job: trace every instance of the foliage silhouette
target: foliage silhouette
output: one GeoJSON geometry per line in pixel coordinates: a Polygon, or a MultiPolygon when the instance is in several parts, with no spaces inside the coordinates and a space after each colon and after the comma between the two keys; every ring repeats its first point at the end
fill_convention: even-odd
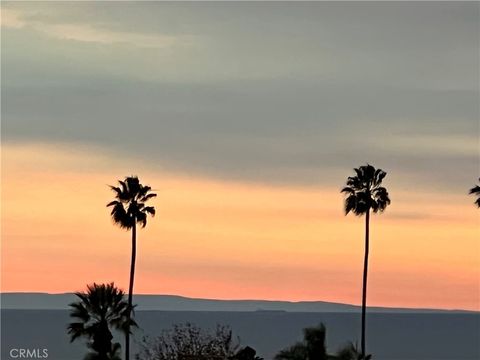
{"type": "Polygon", "coordinates": [[[339,350],[335,356],[330,356],[330,358],[328,359],[335,360],[370,360],[372,359],[372,355],[368,354],[363,359],[362,355],[358,349],[358,347],[352,343],[349,343],[349,344],[339,350]]]}
{"type": "Polygon", "coordinates": [[[210,331],[204,330],[190,323],[183,324],[175,324],[171,329],[165,330],[157,337],[153,339],[146,337],[142,339],[140,352],[136,356],[136,360],[223,360],[234,359],[238,346],[238,340],[234,339],[232,332],[228,327],[218,325],[214,331],[210,331]]]}
{"type": "Polygon", "coordinates": [[[328,360],[326,348],[326,327],[321,323],[318,327],[305,328],[303,331],[304,335],[304,340],[288,348],[281,351],[275,356],[275,360],[307,360],[311,359],[320,360],[328,360]]]}
{"type": "MultiPolygon", "coordinates": [[[[469,194],[472,194],[476,196],[478,198],[475,200],[475,204],[480,208],[480,185],[477,185],[475,186],[469,190],[469,194]]],[[[480,182],[480,177],[479,180],[480,182]]]]}
{"type": "MultiPolygon", "coordinates": [[[[274,360],[358,360],[363,359],[353,344],[349,344],[345,347],[339,350],[336,355],[330,355],[327,353],[326,340],[326,329],[323,323],[318,326],[303,329],[304,337],[303,341],[297,343],[281,351],[275,356],[274,360]]],[[[371,355],[368,355],[365,360],[371,359],[371,355]]]]}
{"type": "Polygon", "coordinates": [[[99,353],[95,351],[89,353],[82,359],[85,360],[106,360],[104,359],[111,360],[122,360],[120,353],[121,347],[119,343],[113,343],[112,346],[111,350],[108,352],[106,357],[103,356],[99,353]]]}
{"type": "Polygon", "coordinates": [[[256,356],[256,351],[252,348],[248,346],[246,346],[238,351],[234,356],[229,359],[234,360],[264,360],[263,358],[256,356]]]}
{"type": "Polygon", "coordinates": [[[386,188],[381,186],[382,182],[386,175],[386,172],[380,169],[376,169],[372,166],[368,164],[354,169],[356,175],[347,178],[346,186],[340,191],[346,195],[345,202],[345,214],[351,212],[358,216],[365,215],[365,248],[363,277],[362,308],[361,343],[361,359],[366,359],[365,339],[366,335],[366,305],[368,264],[369,250],[369,233],[370,209],[375,213],[384,211],[391,202],[386,188]]]}
{"type": "MultiPolygon", "coordinates": [[[[134,281],[136,254],[136,224],[139,223],[142,227],[146,227],[148,215],[155,216],[155,211],[154,207],[144,205],[148,201],[157,195],[151,192],[151,187],[142,185],[135,175],[130,177],[126,177],[123,181],[119,180],[119,186],[110,186],[111,190],[115,192],[115,200],[107,204],[107,207],[112,207],[111,214],[114,223],[124,229],[132,231],[132,245],[128,301],[128,306],[127,317],[131,317],[134,281]]],[[[129,360],[130,356],[130,335],[129,322],[127,322],[127,328],[125,332],[125,360],[129,360]]]]}
{"type": "Polygon", "coordinates": [[[116,329],[124,332],[127,328],[127,322],[131,326],[136,326],[136,323],[127,316],[128,304],[124,299],[125,295],[123,291],[115,287],[113,282],[109,284],[97,284],[87,285],[87,292],[75,292],[80,301],[69,304],[70,308],[70,316],[76,320],[68,325],[68,333],[72,342],[80,338],[87,338],[87,345],[92,351],[85,356],[84,360],[120,360],[118,353],[120,349],[120,344],[112,342],[113,336],[110,329],[116,329]]]}

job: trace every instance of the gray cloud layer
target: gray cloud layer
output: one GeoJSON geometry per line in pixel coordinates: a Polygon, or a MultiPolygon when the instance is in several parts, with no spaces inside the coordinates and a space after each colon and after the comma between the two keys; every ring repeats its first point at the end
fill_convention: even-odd
{"type": "Polygon", "coordinates": [[[282,183],[335,183],[349,173],[351,167],[368,161],[388,169],[407,183],[427,183],[461,192],[478,176],[479,3],[82,3],[5,4],[9,21],[2,31],[2,135],[4,140],[21,141],[37,140],[82,142],[100,144],[118,152],[148,157],[153,165],[225,178],[282,183]]]}

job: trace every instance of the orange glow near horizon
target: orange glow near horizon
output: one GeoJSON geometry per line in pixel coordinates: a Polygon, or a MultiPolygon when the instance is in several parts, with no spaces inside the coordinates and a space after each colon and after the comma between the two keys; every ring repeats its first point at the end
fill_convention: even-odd
{"type": "MultiPolygon", "coordinates": [[[[359,304],[363,253],[364,219],[344,215],[339,188],[269,186],[250,183],[230,182],[153,170],[133,159],[122,162],[102,151],[68,150],[68,146],[18,145],[8,144],[2,146],[2,292],[29,291],[59,293],[84,289],[86,283],[114,281],[123,288],[127,289],[130,254],[130,233],[113,226],[105,205],[113,196],[106,185],[133,173],[156,190],[158,197],[152,201],[158,213],[139,234],[135,293],[175,294],[193,297],[229,299],[318,300],[359,304]]],[[[389,178],[386,183],[395,199],[384,215],[371,217],[371,259],[369,271],[369,306],[379,306],[454,308],[480,310],[479,280],[480,275],[478,211],[466,195],[412,194],[389,187],[389,178]],[[416,213],[429,215],[416,218],[405,216],[414,200],[416,213]]]]}

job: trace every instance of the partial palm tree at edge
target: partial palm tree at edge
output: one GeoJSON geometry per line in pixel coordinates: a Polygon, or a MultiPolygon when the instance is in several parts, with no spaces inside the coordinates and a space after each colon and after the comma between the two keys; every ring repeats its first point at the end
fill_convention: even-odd
{"type": "Polygon", "coordinates": [[[384,211],[391,202],[386,188],[381,186],[382,181],[386,175],[386,172],[380,169],[376,169],[372,166],[368,164],[354,169],[356,176],[347,177],[346,186],[340,191],[346,195],[345,202],[345,214],[351,212],[358,216],[365,215],[365,247],[363,277],[362,304],[362,318],[361,341],[361,360],[366,358],[365,340],[366,316],[367,279],[368,271],[369,245],[369,233],[370,209],[375,213],[384,211]]]}
{"type": "Polygon", "coordinates": [[[120,347],[120,343],[112,343],[113,337],[111,330],[116,329],[120,331],[124,331],[126,327],[126,322],[129,321],[131,326],[136,326],[132,319],[127,319],[126,312],[128,305],[124,298],[124,292],[116,287],[113,282],[108,284],[95,284],[87,285],[87,291],[74,293],[80,301],[70,303],[70,316],[75,320],[68,325],[68,333],[72,342],[80,338],[85,338],[88,340],[87,345],[92,351],[83,358],[87,360],[121,360],[119,355],[120,347]]]}
{"type": "MultiPolygon", "coordinates": [[[[132,244],[128,302],[127,318],[130,319],[133,307],[132,302],[134,283],[136,252],[136,224],[140,223],[143,229],[147,223],[147,215],[155,216],[155,211],[154,207],[144,205],[149,200],[157,195],[151,192],[151,187],[142,185],[136,176],[125,177],[124,181],[118,180],[119,186],[109,186],[115,194],[115,199],[106,205],[108,207],[112,206],[111,216],[115,224],[126,230],[131,230],[132,234],[132,244]]],[[[129,360],[130,344],[130,328],[127,321],[127,328],[125,332],[125,360],[129,360]]]]}
{"type": "MultiPolygon", "coordinates": [[[[480,209],[480,186],[478,185],[475,186],[469,190],[469,194],[473,194],[473,195],[477,196],[477,200],[476,198],[475,203],[480,209]]],[[[479,180],[480,182],[480,177],[479,180]]]]}

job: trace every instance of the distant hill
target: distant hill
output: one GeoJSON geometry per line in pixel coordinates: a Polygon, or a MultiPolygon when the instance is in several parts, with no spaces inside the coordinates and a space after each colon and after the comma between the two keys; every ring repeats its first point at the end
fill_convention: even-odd
{"type": "MultiPolygon", "coordinates": [[[[182,311],[224,311],[233,312],[237,311],[248,312],[254,311],[261,312],[323,312],[360,312],[360,307],[354,305],[319,301],[301,301],[297,302],[260,300],[227,300],[201,299],[170,295],[144,295],[140,294],[134,296],[134,302],[138,305],[137,310],[182,311]]],[[[1,309],[61,310],[68,309],[68,304],[77,300],[73,293],[58,294],[38,293],[0,293],[1,309]]],[[[438,312],[468,312],[460,310],[418,309],[375,307],[370,307],[368,312],[389,313],[415,313],[438,312]]]]}

